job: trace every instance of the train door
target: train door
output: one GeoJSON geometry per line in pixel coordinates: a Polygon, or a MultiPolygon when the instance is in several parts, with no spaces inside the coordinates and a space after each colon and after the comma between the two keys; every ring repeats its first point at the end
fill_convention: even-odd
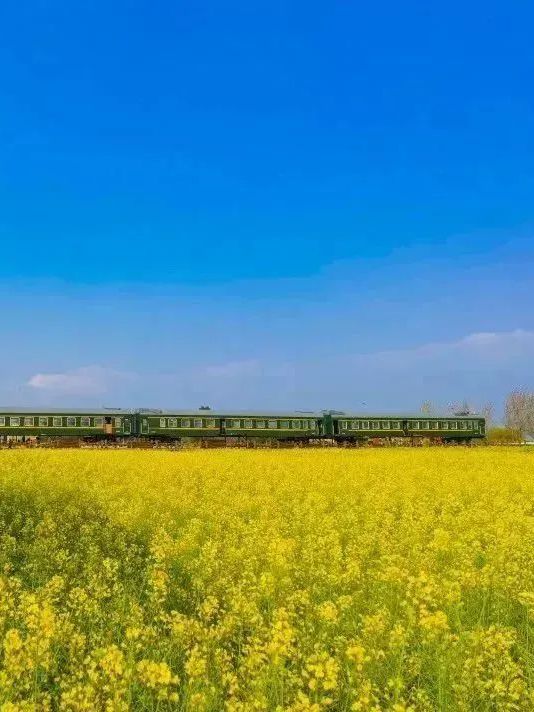
{"type": "Polygon", "coordinates": [[[113,418],[110,416],[106,416],[104,419],[104,433],[107,435],[113,435],[114,433],[114,427],[113,418]]]}
{"type": "Polygon", "coordinates": [[[127,417],[123,419],[123,432],[126,436],[131,434],[131,418],[127,417]]]}
{"type": "Polygon", "coordinates": [[[141,434],[144,435],[148,435],[149,431],[149,427],[148,418],[142,418],[141,421],[141,434]]]}

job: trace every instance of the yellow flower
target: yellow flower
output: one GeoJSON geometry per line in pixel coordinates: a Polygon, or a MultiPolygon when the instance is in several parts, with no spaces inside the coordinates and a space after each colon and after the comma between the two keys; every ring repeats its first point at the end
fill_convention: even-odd
{"type": "Polygon", "coordinates": [[[118,678],[122,676],[124,672],[124,656],[121,650],[116,645],[112,645],[102,651],[102,657],[100,658],[99,665],[106,675],[112,678],[118,678]]]}
{"type": "Polygon", "coordinates": [[[130,709],[182,709],[188,712],[331,712],[340,709],[356,712],[430,712],[439,705],[462,712],[473,709],[518,712],[534,709],[528,642],[534,611],[534,480],[531,476],[534,455],[519,448],[335,448],[266,449],[111,450],[107,449],[0,449],[0,698],[3,712],[126,712],[130,709]]]}
{"type": "Polygon", "coordinates": [[[158,662],[146,659],[139,662],[137,666],[138,677],[140,681],[148,687],[153,688],[165,687],[170,685],[174,685],[178,684],[178,677],[172,674],[171,670],[166,662],[158,662]]]}
{"type": "Polygon", "coordinates": [[[197,645],[190,652],[186,663],[185,664],[185,669],[190,679],[197,678],[204,676],[206,671],[207,663],[206,659],[197,645]]]}

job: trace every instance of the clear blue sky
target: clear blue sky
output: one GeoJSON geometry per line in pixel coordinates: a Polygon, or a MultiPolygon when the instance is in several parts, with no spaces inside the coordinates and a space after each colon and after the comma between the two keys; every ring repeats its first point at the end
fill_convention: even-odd
{"type": "Polygon", "coordinates": [[[196,405],[206,401],[216,406],[417,408],[423,398],[443,404],[467,398],[476,403],[497,401],[513,386],[534,387],[534,99],[533,6],[526,2],[443,3],[183,2],[7,2],[0,7],[0,291],[1,302],[0,403],[196,405]]]}

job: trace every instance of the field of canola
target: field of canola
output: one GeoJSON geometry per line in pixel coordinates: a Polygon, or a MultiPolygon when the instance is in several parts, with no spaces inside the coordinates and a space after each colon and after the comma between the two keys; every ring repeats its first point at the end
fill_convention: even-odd
{"type": "Polygon", "coordinates": [[[428,449],[146,452],[125,451],[0,451],[0,710],[224,710],[229,711],[452,710],[530,710],[534,708],[534,453],[519,449],[428,449]]]}

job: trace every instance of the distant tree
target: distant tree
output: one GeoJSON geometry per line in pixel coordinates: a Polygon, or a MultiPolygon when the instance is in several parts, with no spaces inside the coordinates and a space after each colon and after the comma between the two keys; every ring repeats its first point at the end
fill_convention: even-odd
{"type": "Polygon", "coordinates": [[[434,409],[432,403],[429,401],[424,401],[421,405],[420,412],[426,415],[430,415],[433,413],[434,409]]]}
{"type": "Polygon", "coordinates": [[[480,415],[484,417],[486,422],[486,431],[493,427],[495,423],[495,409],[493,403],[488,403],[480,409],[480,415]]]}
{"type": "Polygon", "coordinates": [[[534,433],[534,393],[529,392],[522,390],[516,390],[508,395],[505,406],[505,422],[507,427],[518,431],[522,437],[527,433],[534,433]]]}

